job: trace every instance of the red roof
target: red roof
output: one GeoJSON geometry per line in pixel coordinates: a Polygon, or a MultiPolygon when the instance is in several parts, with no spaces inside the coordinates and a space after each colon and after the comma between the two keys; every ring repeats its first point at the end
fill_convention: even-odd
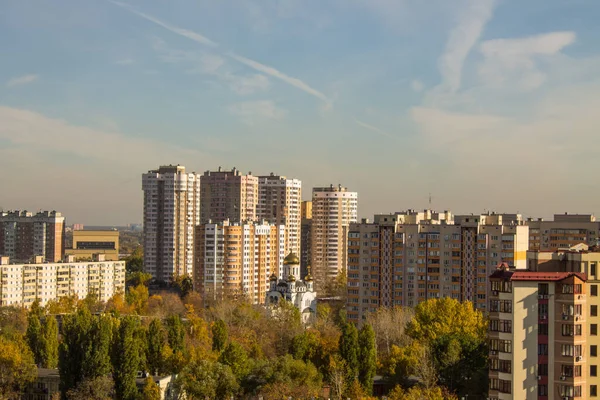
{"type": "Polygon", "coordinates": [[[543,272],[521,271],[515,271],[511,277],[511,281],[560,281],[566,279],[570,277],[575,276],[584,281],[587,281],[587,276],[585,273],[573,272],[543,272]]]}

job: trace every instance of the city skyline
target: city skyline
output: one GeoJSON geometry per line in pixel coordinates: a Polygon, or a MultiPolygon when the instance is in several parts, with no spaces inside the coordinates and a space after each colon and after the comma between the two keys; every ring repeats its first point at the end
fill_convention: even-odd
{"type": "Polygon", "coordinates": [[[592,0],[562,1],[435,0],[426,4],[398,0],[301,2],[225,1],[206,5],[184,0],[172,8],[159,1],[57,1],[49,5],[38,0],[0,4],[0,44],[4,50],[0,78],[0,167],[12,172],[0,177],[2,209],[59,210],[70,224],[121,225],[142,220],[141,174],[157,165],[182,164],[191,172],[235,167],[258,176],[272,172],[303,181],[305,201],[313,187],[340,184],[359,194],[359,218],[408,209],[450,209],[457,214],[492,210],[548,218],[562,212],[600,214],[596,199],[600,193],[593,184],[598,163],[592,150],[599,144],[594,127],[600,125],[600,117],[595,111],[600,103],[600,44],[595,40],[600,30],[594,18],[600,6],[592,0]]]}

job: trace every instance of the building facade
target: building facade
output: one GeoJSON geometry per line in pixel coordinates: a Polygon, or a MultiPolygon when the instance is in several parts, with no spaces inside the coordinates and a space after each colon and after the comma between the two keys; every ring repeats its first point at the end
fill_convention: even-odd
{"type": "Polygon", "coordinates": [[[586,274],[577,272],[514,271],[504,263],[490,277],[491,294],[489,300],[489,400],[525,399],[579,399],[596,398],[598,389],[597,318],[598,299],[597,294],[598,284],[587,281],[586,274]]]}
{"type": "Polygon", "coordinates": [[[94,261],[86,262],[75,262],[72,256],[68,257],[65,262],[53,263],[43,263],[40,255],[32,264],[10,264],[8,257],[2,257],[0,263],[0,274],[3,278],[0,282],[0,306],[18,306],[29,307],[37,298],[42,306],[53,300],[76,295],[80,300],[91,294],[95,295],[99,301],[107,301],[114,295],[125,291],[125,261],[105,261],[103,255],[94,255],[94,261]]]}
{"type": "Polygon", "coordinates": [[[272,224],[281,225],[285,225],[285,249],[286,253],[292,252],[296,254],[300,254],[301,242],[301,215],[302,193],[302,184],[300,180],[296,179],[288,179],[284,176],[277,176],[272,173],[268,176],[260,176],[258,179],[258,186],[259,194],[256,215],[259,221],[265,220],[272,224]]]}
{"type": "Polygon", "coordinates": [[[29,262],[36,256],[42,256],[44,261],[51,262],[56,262],[64,258],[65,246],[65,219],[60,212],[52,211],[39,212],[35,214],[25,211],[0,212],[0,255],[9,257],[14,262],[29,262]]]}
{"type": "Polygon", "coordinates": [[[144,240],[144,270],[160,281],[169,281],[175,276],[192,275],[193,265],[194,227],[199,223],[200,213],[200,178],[197,173],[185,173],[185,167],[179,166],[162,166],[157,170],[152,170],[142,176],[142,187],[144,194],[144,215],[143,220],[144,240]]]}
{"type": "Polygon", "coordinates": [[[589,214],[555,214],[553,220],[549,221],[528,219],[529,231],[530,236],[529,241],[531,250],[550,251],[555,251],[561,249],[567,249],[579,243],[584,243],[590,246],[597,245],[600,237],[600,224],[593,215],[589,214]]]}
{"type": "Polygon", "coordinates": [[[106,260],[115,261],[119,259],[119,232],[116,230],[90,231],[82,230],[73,230],[72,239],[72,248],[66,250],[66,255],[73,255],[76,260],[91,260],[94,254],[104,254],[106,260]]]}
{"type": "Polygon", "coordinates": [[[285,255],[285,225],[275,225],[264,222],[260,224],[252,222],[242,224],[226,221],[217,224],[203,224],[196,227],[194,279],[194,287],[203,296],[206,301],[213,301],[228,297],[244,296],[254,303],[262,303],[269,288],[269,277],[273,274],[281,277],[283,273],[283,262],[285,255]]]}
{"type": "Polygon", "coordinates": [[[454,216],[449,212],[437,213],[430,210],[419,212],[410,210],[406,212],[387,215],[377,215],[373,223],[364,220],[360,223],[351,224],[348,235],[348,290],[347,311],[348,319],[357,322],[363,320],[369,312],[374,312],[378,307],[403,306],[412,307],[430,298],[450,297],[461,301],[470,300],[478,310],[485,311],[488,293],[488,276],[498,263],[505,262],[522,269],[526,269],[527,233],[528,227],[522,223],[520,216],[495,214],[454,216]]]}
{"type": "Polygon", "coordinates": [[[229,171],[225,171],[220,166],[217,171],[207,171],[200,177],[201,187],[201,197],[200,206],[201,212],[200,223],[218,223],[228,220],[232,222],[253,221],[257,220],[257,208],[259,195],[258,190],[258,177],[254,176],[250,173],[246,175],[242,175],[240,171],[235,168],[229,171]]]}
{"type": "Polygon", "coordinates": [[[309,272],[303,279],[300,276],[300,260],[295,254],[289,253],[285,258],[283,262],[283,274],[278,277],[274,273],[270,277],[269,290],[266,294],[265,303],[270,306],[275,306],[281,302],[286,301],[292,304],[300,311],[303,324],[308,324],[316,318],[317,304],[317,294],[314,288],[313,279],[309,272]]]}
{"type": "Polygon", "coordinates": [[[348,231],[350,224],[357,221],[357,209],[358,193],[348,191],[346,187],[330,185],[332,186],[313,188],[312,200],[311,253],[311,264],[317,286],[328,279],[335,279],[340,273],[345,274],[347,266],[347,243],[348,231]]]}
{"type": "Polygon", "coordinates": [[[301,229],[300,262],[302,276],[306,276],[308,273],[308,266],[310,266],[311,260],[312,241],[311,237],[312,221],[312,201],[303,201],[301,204],[301,229]]]}

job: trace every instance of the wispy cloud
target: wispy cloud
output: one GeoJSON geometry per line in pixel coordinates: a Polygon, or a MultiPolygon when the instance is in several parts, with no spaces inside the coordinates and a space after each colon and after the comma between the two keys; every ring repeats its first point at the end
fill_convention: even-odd
{"type": "Polygon", "coordinates": [[[353,120],[360,126],[366,129],[374,132],[387,137],[389,138],[393,138],[394,136],[376,127],[366,123],[357,119],[353,120]]]}
{"type": "Polygon", "coordinates": [[[410,84],[411,88],[413,91],[418,93],[422,91],[423,91],[424,87],[423,83],[420,80],[416,79],[414,80],[412,80],[410,84]]]}
{"type": "Polygon", "coordinates": [[[11,87],[28,84],[33,82],[39,79],[39,75],[33,74],[28,74],[30,75],[26,75],[10,79],[6,84],[7,87],[11,87]]]}
{"type": "Polygon", "coordinates": [[[463,65],[468,55],[473,47],[478,41],[485,26],[492,16],[495,3],[495,0],[468,0],[468,6],[464,9],[460,10],[461,13],[458,25],[451,31],[447,42],[445,50],[439,61],[439,67],[443,80],[442,85],[445,90],[452,92],[457,91],[461,85],[463,65]]]}
{"type": "Polygon", "coordinates": [[[251,101],[236,103],[229,106],[228,111],[233,115],[237,116],[245,123],[249,125],[253,125],[262,120],[278,120],[284,118],[287,112],[279,107],[271,100],[263,100],[259,101],[251,101]]]}
{"type": "MultiPolygon", "coordinates": [[[[302,81],[298,78],[292,77],[280,71],[273,67],[266,65],[254,60],[244,57],[233,52],[228,52],[224,55],[246,66],[264,74],[271,76],[278,79],[327,103],[331,103],[331,101],[326,95],[302,81]]],[[[138,16],[143,18],[176,34],[187,38],[200,44],[215,48],[219,47],[219,44],[196,32],[171,25],[160,20],[154,17],[136,10],[129,5],[111,0],[107,0],[129,11],[138,16]]]]}

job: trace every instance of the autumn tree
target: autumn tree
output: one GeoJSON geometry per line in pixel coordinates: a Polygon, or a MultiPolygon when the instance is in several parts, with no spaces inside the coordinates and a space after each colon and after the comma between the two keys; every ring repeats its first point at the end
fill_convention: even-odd
{"type": "Polygon", "coordinates": [[[367,314],[367,321],[374,329],[377,346],[377,353],[381,355],[388,355],[391,351],[392,344],[400,347],[408,345],[410,341],[410,337],[405,332],[405,328],[412,318],[413,314],[412,309],[397,306],[392,308],[382,307],[378,308],[376,312],[367,314]]]}
{"type": "Polygon", "coordinates": [[[0,399],[9,399],[18,398],[26,385],[34,381],[36,376],[36,369],[34,363],[34,356],[24,341],[18,338],[10,339],[0,334],[0,399]]]}
{"type": "Polygon", "coordinates": [[[342,334],[339,340],[339,351],[340,355],[345,361],[347,369],[347,382],[352,383],[357,378],[359,365],[358,352],[358,332],[354,324],[347,322],[343,327],[342,334]]]}
{"type": "Polygon", "coordinates": [[[42,346],[41,363],[42,367],[51,369],[57,368],[58,364],[59,335],[58,323],[56,319],[52,314],[45,317],[42,327],[43,347],[42,346]]]}
{"type": "Polygon", "coordinates": [[[141,284],[134,287],[130,287],[127,291],[126,298],[127,303],[132,306],[135,312],[139,315],[143,315],[146,313],[148,304],[149,294],[148,288],[145,285],[141,284]]]}
{"type": "Polygon", "coordinates": [[[134,251],[125,259],[126,263],[126,271],[129,273],[142,272],[144,267],[143,258],[143,249],[140,245],[134,249],[134,251]]]}
{"type": "Polygon", "coordinates": [[[114,390],[114,384],[112,379],[107,376],[100,376],[92,379],[87,379],[81,382],[75,387],[69,390],[66,395],[67,400],[113,400],[115,395],[114,390]]]}
{"type": "Polygon", "coordinates": [[[141,394],[140,400],[161,400],[161,392],[159,386],[154,381],[151,377],[147,377],[141,394]]]}
{"type": "Polygon", "coordinates": [[[206,360],[196,360],[184,368],[178,378],[178,387],[186,393],[189,398],[198,399],[225,399],[237,394],[239,389],[239,385],[230,367],[217,362],[213,362],[206,360]]]}
{"type": "Polygon", "coordinates": [[[260,395],[268,399],[278,399],[290,397],[295,398],[310,398],[318,396],[322,385],[321,377],[316,368],[310,363],[306,363],[300,360],[296,360],[289,355],[285,355],[271,361],[270,366],[266,371],[268,371],[264,379],[266,383],[259,390],[260,395]]]}
{"type": "Polygon", "coordinates": [[[365,323],[359,332],[358,337],[358,342],[359,346],[358,350],[359,356],[358,375],[358,379],[367,394],[372,394],[373,380],[375,375],[377,364],[377,355],[374,331],[370,324],[365,323]]]}
{"type": "Polygon", "coordinates": [[[228,338],[228,328],[223,320],[219,319],[219,320],[215,321],[212,327],[212,340],[213,342],[212,347],[213,351],[220,352],[224,349],[227,344],[228,338]]]}
{"type": "Polygon", "coordinates": [[[112,372],[117,398],[125,400],[135,400],[137,396],[138,392],[136,384],[136,377],[141,365],[142,361],[140,357],[141,352],[140,346],[140,342],[137,337],[137,333],[140,323],[138,318],[131,316],[126,316],[120,320],[119,326],[115,328],[115,332],[113,336],[112,355],[112,372]]]}
{"type": "Polygon", "coordinates": [[[234,374],[238,379],[242,379],[248,374],[250,367],[250,363],[248,356],[246,352],[238,343],[234,342],[230,342],[225,348],[220,355],[218,360],[221,364],[229,366],[234,374]]]}
{"type": "Polygon", "coordinates": [[[148,326],[147,337],[146,358],[148,371],[153,375],[165,372],[165,365],[164,358],[166,351],[166,347],[168,347],[166,337],[166,333],[160,320],[154,318],[148,326]]]}

